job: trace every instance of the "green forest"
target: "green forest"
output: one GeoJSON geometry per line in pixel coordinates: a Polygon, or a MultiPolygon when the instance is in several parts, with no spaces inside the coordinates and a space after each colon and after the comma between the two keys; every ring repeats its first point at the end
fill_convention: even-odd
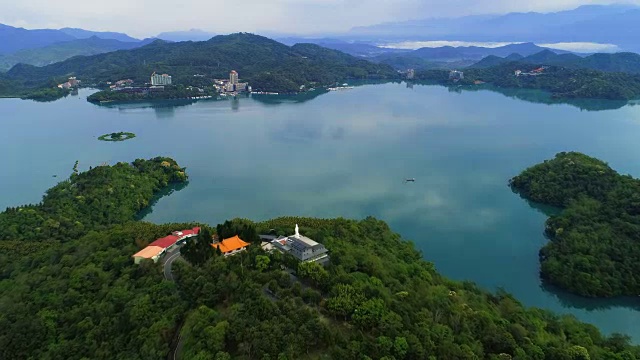
{"type": "Polygon", "coordinates": [[[548,219],[544,232],[550,241],[540,250],[541,276],[549,282],[579,295],[590,297],[638,296],[640,292],[640,200],[640,181],[629,176],[619,174],[602,161],[577,152],[562,152],[551,159],[527,169],[509,181],[512,188],[524,198],[539,203],[555,206],[563,209],[561,213],[548,219]]]}
{"type": "Polygon", "coordinates": [[[445,85],[472,85],[477,81],[491,84],[501,88],[518,88],[537,89],[549,91],[554,98],[565,99],[585,98],[594,99],[627,100],[640,98],[640,74],[633,74],[601,71],[588,69],[576,69],[557,66],[551,66],[545,69],[542,75],[534,76],[515,76],[514,72],[518,70],[528,72],[540,66],[525,63],[509,62],[510,63],[484,68],[470,68],[464,70],[464,79],[454,84],[449,78],[449,72],[444,70],[428,70],[416,72],[416,80],[423,80],[436,82],[445,85]]]}
{"type": "Polygon", "coordinates": [[[103,229],[111,225],[133,220],[139,211],[149,206],[155,195],[170,184],[184,182],[188,179],[184,170],[173,159],[158,157],[150,160],[137,159],[132,163],[118,163],[112,166],[96,166],[85,172],[79,172],[76,163],[69,178],[48,190],[40,203],[8,208],[0,214],[0,240],[44,241],[76,239],[90,231],[103,229]]]}
{"type": "Polygon", "coordinates": [[[376,64],[333,50],[310,44],[298,44],[290,47],[265,37],[246,33],[218,36],[207,41],[170,43],[159,40],[143,47],[89,56],[80,56],[42,67],[23,64],[18,64],[1,76],[12,85],[3,94],[0,81],[0,96],[21,89],[35,90],[48,87],[52,79],[65,79],[70,76],[76,76],[85,84],[94,84],[99,87],[106,87],[106,83],[124,79],[131,79],[138,83],[146,83],[153,72],[171,74],[174,85],[199,86],[194,75],[203,74],[209,79],[217,78],[226,79],[232,69],[238,71],[243,81],[248,81],[254,90],[285,93],[299,92],[301,86],[327,85],[347,79],[395,79],[399,76],[390,66],[376,64]]]}
{"type": "Polygon", "coordinates": [[[130,93],[122,91],[117,91],[105,90],[94,93],[86,98],[90,102],[98,103],[105,101],[122,101],[124,102],[146,100],[156,100],[191,99],[192,97],[209,96],[217,95],[215,91],[211,86],[203,88],[204,92],[200,92],[197,88],[191,88],[180,85],[175,85],[171,86],[164,86],[164,91],[135,93],[130,93]]]}
{"type": "Polygon", "coordinates": [[[163,359],[178,346],[178,359],[388,359],[506,359],[568,360],[597,359],[627,360],[640,359],[640,347],[632,346],[628,337],[620,334],[604,336],[597,329],[570,316],[559,316],[541,309],[526,308],[506,292],[489,293],[470,282],[453,281],[441,276],[414,246],[377,219],[350,220],[286,217],[255,223],[245,219],[230,220],[213,227],[202,225],[202,233],[182,248],[183,259],[173,263],[174,282],[164,278],[162,264],[145,261],[136,266],[130,256],[154,240],[176,230],[199,225],[194,223],[157,225],[133,220],[134,212],[149,204],[150,197],[173,182],[187,179],[183,170],[171,159],[159,158],[109,166],[100,166],[83,173],[74,171],[70,179],[50,189],[41,204],[17,209],[35,209],[37,216],[16,216],[25,210],[8,209],[0,215],[4,229],[14,220],[19,229],[30,229],[23,223],[54,221],[62,223],[57,231],[5,234],[0,238],[3,249],[0,260],[0,359],[163,359]],[[332,260],[326,268],[314,263],[298,263],[289,255],[264,251],[256,234],[290,235],[297,223],[302,234],[326,245],[332,260]],[[212,234],[224,237],[236,233],[252,242],[247,251],[224,258],[210,246],[212,234]],[[63,221],[67,217],[76,217],[83,224],[82,231],[63,221]]]}

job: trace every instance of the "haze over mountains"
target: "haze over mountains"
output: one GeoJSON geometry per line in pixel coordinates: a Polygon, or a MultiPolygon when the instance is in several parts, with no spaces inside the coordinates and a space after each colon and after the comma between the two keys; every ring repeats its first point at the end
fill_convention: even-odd
{"type": "Polygon", "coordinates": [[[434,18],[401,22],[395,22],[354,28],[345,36],[355,39],[412,39],[516,42],[529,41],[539,43],[570,42],[591,42],[615,44],[626,50],[639,51],[637,27],[640,22],[640,7],[631,5],[587,5],[571,10],[549,13],[511,13],[503,15],[478,15],[453,18],[434,18]]]}

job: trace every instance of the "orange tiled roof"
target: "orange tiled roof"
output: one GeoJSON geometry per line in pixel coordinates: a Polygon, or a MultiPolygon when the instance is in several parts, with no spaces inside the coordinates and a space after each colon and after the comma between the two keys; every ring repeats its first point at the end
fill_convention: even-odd
{"type": "Polygon", "coordinates": [[[160,253],[164,250],[164,248],[157,246],[148,246],[141,250],[137,253],[132,256],[135,257],[140,257],[150,259],[154,257],[160,253]]]}
{"type": "Polygon", "coordinates": [[[250,244],[240,239],[237,235],[233,237],[225,239],[221,242],[212,244],[213,248],[219,248],[222,253],[226,253],[243,248],[250,245],[250,244]]]}

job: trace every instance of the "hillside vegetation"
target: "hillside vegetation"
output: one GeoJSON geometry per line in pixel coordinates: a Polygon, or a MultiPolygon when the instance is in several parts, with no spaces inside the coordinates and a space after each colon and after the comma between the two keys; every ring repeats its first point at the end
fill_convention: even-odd
{"type": "MultiPolygon", "coordinates": [[[[538,89],[551,92],[553,97],[566,99],[579,98],[621,100],[627,100],[640,98],[640,74],[633,74],[606,72],[584,69],[576,69],[557,66],[548,66],[540,76],[515,76],[514,71],[519,70],[528,72],[540,66],[518,62],[510,62],[485,68],[473,68],[464,70],[464,80],[457,82],[458,85],[471,85],[478,81],[488,83],[503,88],[517,88],[538,89]]],[[[448,77],[448,71],[431,70],[416,72],[416,79],[434,81],[444,85],[450,85],[454,84],[448,77]]]]}
{"type": "Polygon", "coordinates": [[[148,206],[156,194],[171,184],[185,182],[187,178],[183,168],[179,167],[175,161],[169,158],[158,157],[150,160],[138,159],[131,164],[119,163],[112,166],[97,166],[86,172],[78,172],[75,168],[69,179],[62,182],[47,191],[42,201],[38,204],[7,208],[4,212],[0,213],[0,240],[18,240],[31,241],[54,240],[64,241],[77,238],[92,230],[102,229],[107,226],[133,220],[138,211],[148,206]]]}
{"type": "Polygon", "coordinates": [[[89,38],[62,42],[38,48],[21,50],[10,54],[0,56],[0,72],[9,70],[15,65],[19,63],[27,64],[37,66],[43,66],[62,61],[75,56],[87,56],[125,49],[133,49],[144,45],[148,42],[125,42],[112,39],[102,39],[94,36],[89,38]]]}
{"type": "Polygon", "coordinates": [[[618,72],[634,74],[640,74],[640,54],[627,52],[615,53],[598,53],[583,57],[573,54],[558,54],[552,51],[546,50],[518,59],[514,59],[510,57],[487,56],[480,61],[469,67],[472,68],[483,68],[490,67],[515,61],[527,64],[553,65],[579,69],[588,69],[609,72],[618,72]]]}
{"type": "MultiPolygon", "coordinates": [[[[571,316],[558,316],[545,310],[525,308],[506,292],[489,293],[468,282],[452,281],[440,275],[418,251],[381,221],[371,218],[360,220],[285,217],[258,223],[238,218],[215,227],[202,226],[202,233],[183,248],[185,260],[173,263],[175,283],[164,279],[161,265],[147,260],[136,266],[130,256],[157,238],[197,224],[173,224],[157,225],[131,221],[132,204],[122,201],[119,206],[105,211],[113,221],[87,221],[84,233],[64,229],[65,237],[55,242],[37,234],[24,234],[15,241],[0,239],[0,327],[0,357],[4,359],[166,359],[172,340],[180,328],[182,342],[180,359],[205,359],[495,359],[575,360],[582,359],[640,359],[640,348],[631,346],[626,335],[602,336],[595,327],[580,322],[571,316]],[[256,233],[290,234],[298,223],[302,234],[321,242],[330,250],[331,262],[326,268],[312,263],[299,264],[290,256],[262,251],[256,233]],[[235,232],[252,242],[247,251],[223,258],[208,244],[213,231],[223,238],[235,232]]],[[[101,204],[83,212],[101,209],[108,194],[120,194],[114,188],[138,184],[139,171],[151,184],[166,185],[175,173],[158,158],[132,165],[114,165],[111,174],[93,170],[77,175],[72,187],[58,185],[49,191],[40,214],[73,214],[70,201],[52,201],[83,196],[85,202],[101,204]]]]}
{"type": "Polygon", "coordinates": [[[579,153],[559,153],[554,159],[531,167],[510,181],[511,186],[525,198],[537,202],[563,208],[562,213],[547,220],[545,232],[550,242],[540,250],[541,272],[542,277],[552,283],[577,294],[590,297],[636,296],[640,295],[640,202],[640,180],[618,174],[604,162],[579,153]]]}
{"type": "Polygon", "coordinates": [[[300,44],[290,47],[264,37],[245,33],[224,36],[217,36],[205,42],[191,42],[169,43],[158,40],[146,46],[136,49],[119,51],[87,57],[77,57],[58,63],[42,67],[19,64],[6,73],[6,78],[14,81],[27,88],[37,88],[54,78],[64,78],[70,76],[76,76],[86,84],[104,84],[108,81],[130,78],[137,83],[148,83],[150,74],[154,72],[171,74],[174,84],[191,85],[196,74],[203,74],[208,77],[227,78],[230,70],[235,69],[244,81],[249,81],[255,90],[282,92],[298,92],[301,85],[328,85],[344,79],[373,79],[396,78],[396,72],[386,65],[379,65],[333,50],[310,44],[300,44]]]}

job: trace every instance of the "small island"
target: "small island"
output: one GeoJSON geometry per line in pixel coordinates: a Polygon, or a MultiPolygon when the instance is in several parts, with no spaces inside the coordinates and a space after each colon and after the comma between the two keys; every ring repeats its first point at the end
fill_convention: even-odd
{"type": "Polygon", "coordinates": [[[577,152],[561,152],[553,159],[531,167],[509,181],[512,189],[528,200],[562,208],[562,213],[547,220],[545,234],[551,241],[540,250],[541,275],[544,280],[578,295],[589,297],[640,296],[640,221],[640,180],[619,174],[602,161],[577,152]]]}
{"type": "Polygon", "coordinates": [[[136,137],[137,136],[133,133],[129,132],[116,132],[118,133],[113,133],[101,135],[98,139],[98,140],[105,141],[109,141],[113,142],[122,141],[128,140],[136,137]]]}

